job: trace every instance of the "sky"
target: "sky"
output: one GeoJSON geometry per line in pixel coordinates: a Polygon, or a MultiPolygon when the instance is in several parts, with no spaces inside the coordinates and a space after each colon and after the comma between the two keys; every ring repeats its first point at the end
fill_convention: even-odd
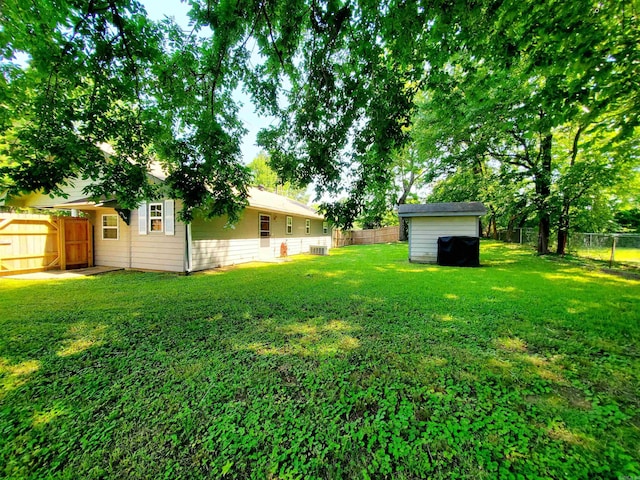
{"type": "MultiPolygon", "coordinates": [[[[248,132],[243,139],[241,146],[243,160],[245,164],[249,163],[260,153],[261,149],[255,145],[256,137],[259,130],[269,125],[271,121],[271,119],[258,116],[255,112],[249,97],[241,91],[236,91],[235,99],[244,105],[241,107],[238,115],[248,132]]],[[[187,15],[190,8],[188,3],[178,0],[141,0],[150,18],[155,21],[159,21],[167,17],[173,17],[178,24],[185,30],[189,30],[189,20],[187,15]]]]}

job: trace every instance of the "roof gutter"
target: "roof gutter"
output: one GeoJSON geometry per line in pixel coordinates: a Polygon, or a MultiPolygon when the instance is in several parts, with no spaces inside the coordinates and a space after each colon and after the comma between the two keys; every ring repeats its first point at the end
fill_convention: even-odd
{"type": "Polygon", "coordinates": [[[409,218],[410,217],[453,217],[472,216],[476,216],[480,217],[486,214],[486,211],[470,211],[466,212],[405,212],[397,214],[401,217],[409,218]]]}

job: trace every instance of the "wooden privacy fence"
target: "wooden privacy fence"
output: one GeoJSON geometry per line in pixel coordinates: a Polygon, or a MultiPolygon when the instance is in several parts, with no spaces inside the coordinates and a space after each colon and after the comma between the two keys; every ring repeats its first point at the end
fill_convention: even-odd
{"type": "Polygon", "coordinates": [[[341,247],[347,245],[365,245],[383,243],[395,242],[399,241],[399,226],[391,226],[378,229],[358,230],[353,230],[344,232],[340,230],[334,230],[333,239],[333,247],[341,247]]]}
{"type": "Polygon", "coordinates": [[[335,228],[332,232],[332,248],[337,248],[342,247],[353,244],[352,239],[352,231],[343,231],[335,228]]]}
{"type": "Polygon", "coordinates": [[[41,271],[55,269],[63,270],[93,266],[93,241],[91,224],[86,218],[66,217],[57,217],[45,215],[0,213],[0,275],[41,271]]]}

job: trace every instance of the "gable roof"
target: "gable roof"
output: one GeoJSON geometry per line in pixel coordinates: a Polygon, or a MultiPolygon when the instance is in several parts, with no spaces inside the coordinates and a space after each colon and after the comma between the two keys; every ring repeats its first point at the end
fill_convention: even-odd
{"type": "Polygon", "coordinates": [[[306,217],[318,219],[325,218],[314,209],[300,202],[265,190],[260,188],[251,187],[248,189],[249,195],[249,208],[260,210],[264,210],[282,213],[286,213],[306,217]]]}
{"type": "MultiPolygon", "coordinates": [[[[83,188],[89,184],[89,180],[74,179],[69,181],[65,189],[69,197],[51,196],[37,192],[10,199],[8,202],[2,201],[0,205],[5,204],[20,207],[67,209],[92,210],[102,207],[118,208],[114,198],[91,199],[84,194],[83,188]]],[[[275,212],[317,219],[325,218],[311,207],[292,199],[255,187],[249,187],[248,208],[268,212],[275,212]]],[[[149,175],[161,181],[166,177],[160,169],[150,171],[149,175]]]]}
{"type": "MultiPolygon", "coordinates": [[[[115,199],[103,197],[97,201],[86,196],[84,189],[93,181],[89,179],[69,178],[64,188],[67,197],[44,194],[40,192],[34,192],[15,198],[8,199],[5,195],[0,198],[0,205],[9,205],[23,207],[90,210],[102,207],[118,208],[115,199]]],[[[323,215],[319,214],[314,208],[297,201],[257,187],[249,187],[248,208],[273,212],[284,213],[318,219],[324,219],[323,215]]],[[[148,164],[147,175],[152,183],[162,183],[169,177],[159,161],[153,161],[148,164]]],[[[113,147],[105,142],[97,145],[107,157],[114,154],[113,147]]]]}
{"type": "Polygon", "coordinates": [[[486,214],[486,209],[481,202],[450,202],[446,203],[411,204],[399,205],[398,210],[399,216],[404,217],[413,217],[436,216],[440,217],[447,216],[481,216],[486,214]]]}

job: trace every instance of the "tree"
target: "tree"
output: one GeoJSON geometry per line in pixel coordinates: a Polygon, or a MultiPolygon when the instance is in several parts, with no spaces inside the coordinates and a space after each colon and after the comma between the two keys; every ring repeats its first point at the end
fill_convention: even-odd
{"type": "MultiPolygon", "coordinates": [[[[395,205],[403,205],[407,203],[411,200],[415,200],[416,190],[427,183],[432,178],[434,170],[430,167],[431,165],[430,158],[421,157],[415,141],[411,141],[398,151],[394,152],[392,172],[394,178],[395,196],[395,205]]],[[[399,239],[405,242],[408,238],[408,223],[406,217],[399,217],[399,239]]],[[[416,134],[411,133],[412,137],[416,134]]]]}
{"type": "MultiPolygon", "coordinates": [[[[571,122],[581,125],[574,137],[578,143],[585,128],[595,132],[605,129],[614,132],[615,141],[631,137],[638,119],[637,100],[630,90],[617,88],[624,84],[629,85],[638,68],[638,52],[631,47],[638,37],[636,13],[619,5],[596,6],[587,16],[577,4],[542,4],[526,1],[478,4],[469,14],[458,17],[461,22],[457,34],[443,32],[444,62],[435,63],[428,85],[428,108],[432,109],[441,132],[438,147],[454,163],[472,168],[479,156],[501,163],[504,174],[529,179],[534,189],[530,198],[537,212],[539,233],[538,253],[547,254],[553,208],[554,177],[559,173],[559,165],[571,164],[572,152],[566,152],[566,158],[554,157],[554,135],[571,122]]],[[[564,195],[564,212],[570,210],[571,195],[564,195]]],[[[568,216],[559,214],[566,231],[568,216]]],[[[604,142],[601,149],[611,149],[604,142]]]]}
{"type": "Polygon", "coordinates": [[[154,154],[170,174],[166,187],[186,205],[181,215],[188,220],[197,210],[208,216],[226,213],[232,218],[246,202],[246,185],[251,179],[240,158],[239,143],[243,130],[232,94],[240,86],[250,92],[258,110],[278,117],[279,123],[263,131],[258,139],[268,152],[279,179],[301,185],[314,181],[318,195],[329,192],[346,200],[324,204],[325,213],[340,225],[349,226],[370,199],[392,188],[393,155],[411,141],[408,131],[419,92],[450,100],[438,110],[458,99],[469,111],[453,104],[451,120],[444,123],[448,145],[439,145],[443,162],[474,162],[487,153],[531,179],[540,232],[538,252],[547,253],[551,218],[554,136],[557,128],[574,123],[615,132],[616,140],[630,137],[638,123],[640,100],[635,94],[640,65],[637,46],[640,40],[637,12],[622,2],[536,2],[529,0],[434,1],[428,4],[414,0],[390,0],[385,2],[300,0],[190,1],[193,32],[187,35],[169,22],[154,26],[136,0],[100,0],[85,2],[43,0],[33,5],[10,0],[3,3],[0,47],[4,60],[21,51],[30,56],[29,69],[3,64],[0,122],[3,133],[16,136],[10,152],[14,163],[1,169],[2,181],[12,190],[38,188],[55,191],[69,172],[100,179],[90,193],[97,194],[114,191],[124,205],[155,193],[144,175],[150,154],[154,154]],[[109,141],[116,152],[106,161],[95,144],[109,141]]]}
{"type": "Polygon", "coordinates": [[[5,155],[11,160],[0,171],[0,179],[10,192],[41,189],[58,193],[70,174],[103,179],[91,192],[97,195],[109,189],[124,205],[133,205],[139,199],[153,194],[153,188],[145,180],[144,174],[148,160],[145,152],[146,138],[152,135],[153,125],[146,121],[147,98],[151,93],[144,78],[159,57],[161,37],[137,3],[125,4],[115,1],[81,4],[66,1],[29,4],[9,0],[4,2],[0,17],[2,28],[0,43],[3,87],[0,102],[0,131],[5,141],[5,155]],[[99,145],[108,141],[118,149],[106,162],[99,145]],[[28,66],[22,67],[15,60],[17,53],[28,57],[28,66]]]}
{"type": "Polygon", "coordinates": [[[10,0],[3,4],[1,45],[4,91],[0,113],[0,135],[9,140],[6,154],[12,161],[0,168],[0,179],[9,193],[37,190],[59,193],[69,178],[75,176],[94,179],[94,183],[87,193],[93,196],[114,195],[123,207],[133,208],[143,199],[160,195],[158,190],[145,175],[154,156],[168,173],[165,193],[183,200],[182,217],[189,220],[198,209],[206,216],[225,214],[234,219],[246,202],[246,186],[250,175],[240,160],[239,141],[244,130],[235,116],[236,109],[228,99],[237,82],[228,74],[222,87],[222,74],[235,69],[223,62],[212,69],[210,63],[211,43],[185,34],[169,21],[160,26],[150,22],[140,4],[133,0],[110,0],[90,2],[43,1],[30,5],[10,0]],[[18,54],[27,56],[27,67],[9,61],[18,54]],[[103,144],[109,144],[113,151],[106,156],[103,144]]]}
{"type": "Polygon", "coordinates": [[[262,186],[277,193],[305,203],[309,201],[309,196],[306,191],[306,188],[296,188],[289,182],[284,182],[278,178],[277,174],[269,165],[270,159],[266,153],[260,152],[248,166],[252,175],[254,185],[262,186]]]}
{"type": "Polygon", "coordinates": [[[564,255],[569,234],[572,219],[581,216],[584,222],[586,216],[580,212],[589,211],[590,224],[594,226],[590,231],[606,228],[606,223],[612,221],[614,213],[611,208],[606,206],[610,190],[616,186],[630,185],[629,171],[640,164],[638,145],[639,137],[617,138],[615,132],[599,131],[597,123],[586,128],[581,125],[574,127],[567,125],[556,130],[557,157],[565,162],[558,162],[556,173],[557,178],[556,191],[559,214],[557,246],[557,254],[564,255]]]}

